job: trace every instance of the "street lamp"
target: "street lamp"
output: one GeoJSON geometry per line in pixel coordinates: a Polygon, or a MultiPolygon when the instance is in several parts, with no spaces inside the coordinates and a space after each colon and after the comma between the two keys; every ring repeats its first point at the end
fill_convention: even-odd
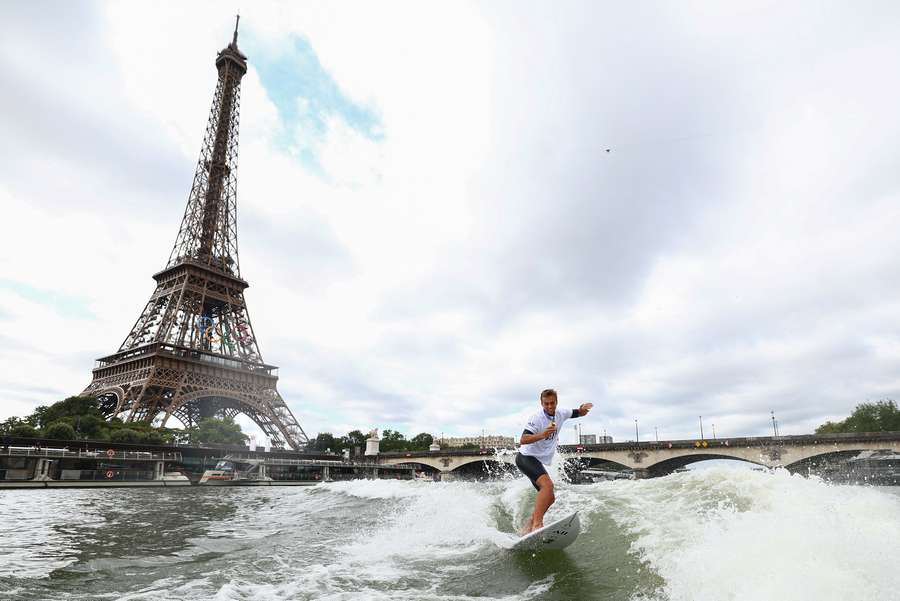
{"type": "Polygon", "coordinates": [[[713,438],[715,441],[716,437],[715,425],[713,422],[712,427],[713,438]]]}
{"type": "Polygon", "coordinates": [[[777,425],[777,423],[774,414],[774,409],[769,412],[771,413],[771,417],[773,428],[773,433],[776,438],[778,436],[777,425]]]}
{"type": "Polygon", "coordinates": [[[658,426],[655,426],[654,428],[655,432],[655,436],[656,442],[659,442],[658,433],[658,426]]]}
{"type": "Polygon", "coordinates": [[[639,442],[638,425],[638,421],[636,417],[634,421],[635,423],[635,442],[639,442]]]}
{"type": "Polygon", "coordinates": [[[700,435],[702,441],[704,439],[702,421],[702,416],[703,415],[699,416],[700,430],[700,435]]]}

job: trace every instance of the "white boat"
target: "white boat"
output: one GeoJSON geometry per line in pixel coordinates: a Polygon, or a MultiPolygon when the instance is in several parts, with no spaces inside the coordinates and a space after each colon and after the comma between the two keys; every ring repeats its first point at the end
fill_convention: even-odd
{"type": "Polygon", "coordinates": [[[273,480],[266,475],[264,461],[259,459],[237,459],[226,457],[219,461],[213,470],[205,470],[199,482],[200,485],[220,486],[225,485],[267,485],[273,480]]]}
{"type": "Polygon", "coordinates": [[[181,483],[184,485],[190,485],[190,479],[185,475],[180,472],[165,472],[160,480],[162,480],[172,484],[177,483],[181,483]]]}

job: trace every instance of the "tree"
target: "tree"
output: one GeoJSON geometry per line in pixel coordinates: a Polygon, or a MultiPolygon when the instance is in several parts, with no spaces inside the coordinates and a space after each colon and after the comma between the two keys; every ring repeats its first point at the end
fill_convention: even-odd
{"type": "Polygon", "coordinates": [[[167,442],[165,438],[163,433],[155,430],[152,430],[144,434],[145,436],[144,441],[150,444],[162,444],[167,442]]]}
{"type": "Polygon", "coordinates": [[[383,452],[400,451],[408,450],[408,443],[402,433],[388,429],[385,429],[382,435],[379,450],[383,452]]]}
{"type": "Polygon", "coordinates": [[[13,429],[19,426],[24,425],[28,426],[27,422],[17,417],[12,416],[0,423],[0,435],[9,435],[13,429]]]}
{"type": "Polygon", "coordinates": [[[88,416],[92,416],[103,419],[103,416],[99,409],[98,401],[92,397],[73,396],[57,402],[48,407],[44,406],[38,407],[33,414],[32,417],[37,426],[41,428],[45,428],[49,425],[65,418],[73,418],[88,416]]]}
{"type": "Polygon", "coordinates": [[[413,437],[410,441],[410,450],[427,450],[432,443],[433,439],[432,435],[427,433],[421,433],[413,437]]]}
{"type": "Polygon", "coordinates": [[[47,426],[43,433],[45,438],[60,440],[71,440],[75,438],[75,430],[70,424],[64,421],[57,421],[47,426]]]}
{"type": "Polygon", "coordinates": [[[366,443],[367,435],[362,433],[360,430],[353,430],[343,437],[342,438],[342,446],[345,448],[351,448],[356,446],[365,447],[366,443]]]}
{"type": "Polygon", "coordinates": [[[250,438],[241,431],[240,425],[234,422],[233,418],[205,418],[200,420],[198,425],[187,430],[188,437],[192,444],[234,444],[245,445],[250,438]]]}
{"type": "Polygon", "coordinates": [[[140,442],[144,439],[144,435],[136,430],[129,428],[124,428],[124,427],[112,431],[109,436],[109,440],[113,442],[134,443],[140,442]]]}
{"type": "Polygon", "coordinates": [[[11,428],[9,435],[13,437],[32,438],[37,438],[40,434],[38,430],[32,426],[26,423],[21,423],[11,428]]]}
{"type": "Polygon", "coordinates": [[[76,433],[88,438],[96,438],[101,436],[106,427],[106,423],[103,418],[95,415],[85,415],[83,416],[77,416],[76,423],[76,433]]]}
{"type": "Polygon", "coordinates": [[[871,403],[860,403],[848,418],[839,422],[833,422],[829,421],[815,429],[816,434],[842,433],[891,432],[900,431],[900,412],[895,401],[889,399],[871,403]]]}
{"type": "Polygon", "coordinates": [[[323,452],[329,450],[333,452],[340,452],[340,441],[337,439],[330,433],[324,432],[326,433],[319,433],[314,440],[311,446],[315,450],[323,452]]]}
{"type": "Polygon", "coordinates": [[[36,428],[43,427],[43,423],[50,423],[44,421],[44,415],[48,409],[48,406],[41,405],[36,408],[33,413],[25,418],[25,421],[30,425],[36,428]]]}

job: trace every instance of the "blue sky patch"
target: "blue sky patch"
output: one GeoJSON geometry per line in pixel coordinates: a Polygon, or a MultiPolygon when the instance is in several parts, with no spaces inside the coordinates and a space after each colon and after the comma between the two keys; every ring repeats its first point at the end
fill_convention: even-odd
{"type": "Polygon", "coordinates": [[[372,108],[355,102],[345,94],[321,64],[315,51],[307,39],[299,36],[292,36],[289,46],[279,56],[269,55],[258,45],[251,32],[243,33],[238,43],[259,75],[262,85],[278,110],[282,128],[276,141],[281,147],[297,157],[314,172],[322,173],[316,153],[317,144],[326,136],[328,119],[337,116],[351,128],[372,141],[379,142],[384,139],[380,115],[372,108]]]}
{"type": "Polygon", "coordinates": [[[51,307],[61,316],[74,319],[95,320],[96,316],[87,308],[87,303],[84,299],[68,296],[52,290],[40,289],[25,283],[7,279],[0,279],[0,290],[9,290],[30,301],[51,307]]]}

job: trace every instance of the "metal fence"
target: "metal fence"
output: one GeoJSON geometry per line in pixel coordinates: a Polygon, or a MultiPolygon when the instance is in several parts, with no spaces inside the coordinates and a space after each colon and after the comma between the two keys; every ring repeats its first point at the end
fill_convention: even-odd
{"type": "Polygon", "coordinates": [[[20,447],[9,446],[0,448],[0,456],[52,458],[116,459],[121,460],[170,461],[181,461],[181,452],[124,451],[115,449],[73,450],[66,448],[34,447],[20,447]]]}

